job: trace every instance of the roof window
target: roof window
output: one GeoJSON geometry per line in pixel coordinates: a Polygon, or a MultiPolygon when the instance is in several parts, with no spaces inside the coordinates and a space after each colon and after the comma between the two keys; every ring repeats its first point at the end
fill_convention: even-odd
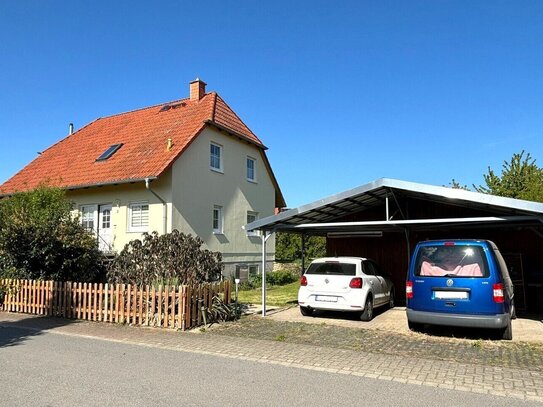
{"type": "Polygon", "coordinates": [[[100,155],[96,160],[97,161],[104,161],[108,159],[118,150],[123,146],[123,143],[119,143],[121,144],[114,144],[107,148],[105,152],[100,155]]]}

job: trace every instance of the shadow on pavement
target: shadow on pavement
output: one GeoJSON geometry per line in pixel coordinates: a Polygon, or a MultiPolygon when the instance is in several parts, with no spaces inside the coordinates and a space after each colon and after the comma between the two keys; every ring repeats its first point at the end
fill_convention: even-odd
{"type": "Polygon", "coordinates": [[[542,323],[543,323],[543,314],[535,314],[521,313],[519,312],[518,314],[519,318],[532,320],[535,321],[542,323]]]}
{"type": "MultiPolygon", "coordinates": [[[[313,315],[316,318],[321,317],[341,320],[360,321],[360,312],[350,312],[332,311],[314,310],[313,315]]],[[[386,307],[380,307],[374,309],[373,313],[373,319],[384,313],[390,308],[386,307]]],[[[363,325],[360,326],[363,327],[363,325]]]]}
{"type": "Polygon", "coordinates": [[[74,323],[74,320],[50,317],[33,316],[29,316],[22,319],[13,321],[7,320],[0,320],[0,348],[19,345],[26,340],[32,337],[42,335],[45,331],[74,323]]]}

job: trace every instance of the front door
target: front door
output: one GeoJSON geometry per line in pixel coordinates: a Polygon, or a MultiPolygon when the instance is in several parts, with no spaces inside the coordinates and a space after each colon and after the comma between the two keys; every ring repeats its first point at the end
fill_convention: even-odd
{"type": "Polygon", "coordinates": [[[112,205],[100,205],[99,209],[98,230],[98,246],[101,251],[112,251],[112,236],[111,217],[112,205]]]}

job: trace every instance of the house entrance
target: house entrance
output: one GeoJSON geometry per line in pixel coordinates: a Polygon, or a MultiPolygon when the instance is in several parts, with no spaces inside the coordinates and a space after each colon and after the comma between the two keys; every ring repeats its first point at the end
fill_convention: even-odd
{"type": "Polygon", "coordinates": [[[112,250],[112,235],[111,220],[111,216],[112,204],[106,205],[99,205],[98,230],[98,242],[99,250],[108,252],[112,250]]]}

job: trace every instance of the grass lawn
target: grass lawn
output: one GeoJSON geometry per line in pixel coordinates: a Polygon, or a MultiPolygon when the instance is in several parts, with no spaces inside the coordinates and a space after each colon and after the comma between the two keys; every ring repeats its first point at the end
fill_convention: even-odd
{"type": "MultiPolygon", "coordinates": [[[[272,286],[267,288],[266,293],[266,303],[270,305],[283,306],[296,303],[299,286],[299,282],[295,282],[290,284],[282,286],[272,286]]],[[[262,304],[261,298],[262,294],[261,288],[253,289],[254,290],[240,291],[239,294],[238,299],[240,303],[262,304]]]]}

